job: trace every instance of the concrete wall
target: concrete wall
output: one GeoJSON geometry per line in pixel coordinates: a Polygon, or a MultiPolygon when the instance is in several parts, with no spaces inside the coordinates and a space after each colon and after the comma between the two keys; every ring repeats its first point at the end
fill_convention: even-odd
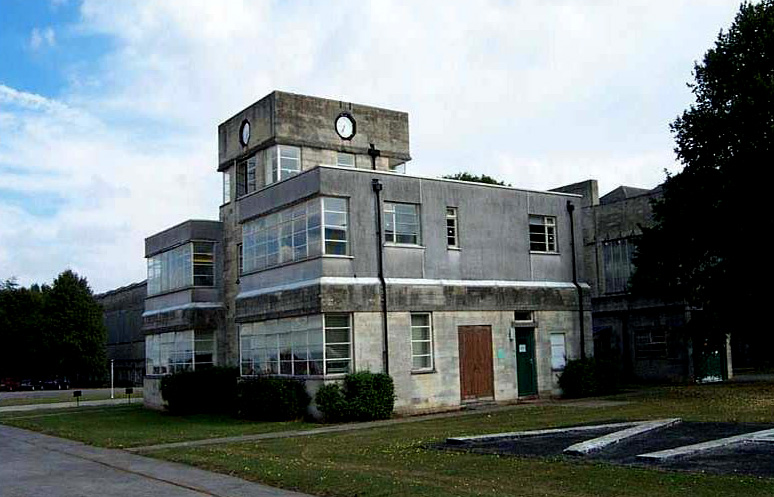
{"type": "Polygon", "coordinates": [[[96,301],[102,306],[104,321],[107,331],[107,344],[106,349],[108,361],[113,360],[115,378],[118,385],[141,385],[145,369],[145,342],[142,330],[142,316],[144,309],[144,300],[146,296],[146,284],[144,281],[95,296],[96,301]]]}

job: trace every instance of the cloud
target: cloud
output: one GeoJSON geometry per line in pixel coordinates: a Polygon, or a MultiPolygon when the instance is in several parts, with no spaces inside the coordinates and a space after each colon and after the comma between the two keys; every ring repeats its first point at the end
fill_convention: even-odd
{"type": "MultiPolygon", "coordinates": [[[[412,156],[407,172],[431,177],[462,171],[490,174],[518,187],[546,189],[592,177],[599,179],[601,194],[621,184],[651,187],[662,181],[664,168],[676,170],[668,124],[692,99],[686,86],[693,64],[711,45],[720,29],[731,24],[739,0],[596,2],[481,1],[415,2],[397,0],[308,2],[173,0],[163,2],[82,0],[77,26],[55,26],[58,32],[108,41],[103,56],[63,68],[73,83],[53,99],[0,84],[0,184],[19,195],[58,196],[54,214],[48,217],[0,199],[0,278],[18,274],[21,282],[48,281],[66,267],[80,268],[99,291],[144,278],[143,237],[189,218],[217,218],[220,190],[217,162],[217,124],[275,89],[404,110],[410,113],[412,156]]],[[[57,44],[54,28],[34,28],[29,44],[40,49],[57,44]]]]}
{"type": "Polygon", "coordinates": [[[32,49],[36,50],[47,47],[54,47],[56,43],[55,31],[51,27],[41,28],[36,27],[32,29],[30,37],[29,44],[32,49]]]}

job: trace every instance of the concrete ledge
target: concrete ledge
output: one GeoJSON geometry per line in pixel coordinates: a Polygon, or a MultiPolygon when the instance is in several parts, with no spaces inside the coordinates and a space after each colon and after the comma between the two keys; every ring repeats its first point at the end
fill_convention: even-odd
{"type": "Polygon", "coordinates": [[[595,451],[601,450],[611,445],[635,436],[670,427],[681,422],[680,418],[665,419],[643,422],[629,428],[569,446],[562,452],[568,455],[586,455],[595,451]]]}
{"type": "Polygon", "coordinates": [[[599,425],[583,426],[577,426],[561,428],[513,432],[492,434],[475,436],[446,438],[446,442],[450,444],[462,444],[475,441],[480,441],[493,440],[503,438],[517,438],[531,436],[547,435],[559,433],[582,431],[590,431],[611,428],[624,428],[633,426],[639,424],[639,422],[626,422],[622,423],[616,423],[599,425]]]}
{"type": "Polygon", "coordinates": [[[770,429],[734,436],[676,448],[639,455],[636,457],[657,460],[663,460],[692,455],[701,452],[724,447],[734,444],[746,442],[755,442],[759,441],[774,442],[774,429],[770,429]]]}

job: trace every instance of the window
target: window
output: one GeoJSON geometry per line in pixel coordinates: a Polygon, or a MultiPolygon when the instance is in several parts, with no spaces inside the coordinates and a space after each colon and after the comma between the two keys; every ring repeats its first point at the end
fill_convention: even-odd
{"type": "Polygon", "coordinates": [[[662,328],[658,329],[648,329],[635,331],[635,355],[637,359],[662,359],[667,358],[667,331],[662,328]]]}
{"type": "Polygon", "coordinates": [[[620,240],[607,241],[603,243],[603,267],[605,286],[604,288],[606,293],[617,293],[626,291],[628,282],[632,271],[632,248],[627,239],[618,239],[620,240]]]}
{"type": "Polygon", "coordinates": [[[223,204],[231,202],[231,188],[230,173],[231,172],[227,171],[223,173],[223,204]]]}
{"type": "Polygon", "coordinates": [[[257,166],[257,155],[247,158],[246,165],[246,189],[247,193],[255,192],[257,188],[257,178],[256,174],[257,166]]]}
{"type": "Polygon", "coordinates": [[[242,249],[243,271],[249,272],[321,255],[348,255],[348,203],[346,199],[329,197],[320,197],[284,209],[275,213],[259,217],[242,225],[243,240],[242,249]]]}
{"type": "Polygon", "coordinates": [[[566,362],[565,337],[565,333],[553,333],[550,335],[551,355],[551,364],[553,370],[561,370],[565,368],[566,362]]]}
{"type": "Polygon", "coordinates": [[[514,316],[514,320],[518,322],[533,322],[533,318],[532,311],[515,311],[514,316]]]}
{"type": "Polygon", "coordinates": [[[244,324],[240,326],[240,362],[242,375],[274,374],[301,376],[339,374],[351,372],[351,317],[347,314],[325,314],[273,320],[244,324]]]}
{"type": "Polygon", "coordinates": [[[266,168],[266,185],[273,183],[292,177],[301,171],[300,148],[298,147],[282,145],[278,145],[268,149],[269,162],[266,168]]]}
{"type": "Polygon", "coordinates": [[[337,165],[341,167],[345,167],[354,168],[355,166],[355,156],[352,154],[339,152],[337,155],[337,165]]]}
{"type": "Polygon", "coordinates": [[[433,361],[432,324],[430,313],[423,313],[421,314],[411,314],[411,339],[412,361],[412,371],[423,371],[432,370],[434,366],[433,361]]]}
{"type": "Polygon", "coordinates": [[[214,242],[191,242],[148,258],[148,296],[194,285],[199,286],[214,286],[214,242]]]}
{"type": "Polygon", "coordinates": [[[146,373],[152,375],[167,374],[204,368],[213,366],[215,362],[215,343],[212,331],[187,330],[146,336],[146,373]]]}
{"type": "Polygon", "coordinates": [[[549,216],[537,216],[531,215],[529,218],[529,228],[530,250],[534,252],[556,252],[556,218],[549,216]]]}
{"type": "Polygon", "coordinates": [[[446,207],[446,215],[447,247],[450,248],[459,248],[458,239],[457,214],[457,208],[453,207],[446,207]]]}
{"type": "Polygon", "coordinates": [[[419,221],[418,206],[414,204],[390,203],[385,201],[384,206],[384,218],[385,240],[387,243],[408,244],[419,245],[421,240],[420,237],[420,226],[419,221]]]}

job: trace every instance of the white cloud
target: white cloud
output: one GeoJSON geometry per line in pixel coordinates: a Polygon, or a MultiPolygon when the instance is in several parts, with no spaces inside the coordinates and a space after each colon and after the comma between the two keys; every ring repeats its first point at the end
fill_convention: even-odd
{"type": "MultiPolygon", "coordinates": [[[[47,281],[66,266],[79,267],[100,291],[144,278],[143,237],[190,217],[216,218],[220,189],[217,164],[216,125],[274,89],[278,89],[409,111],[413,158],[408,173],[436,176],[465,170],[497,176],[518,187],[546,189],[592,177],[599,179],[601,194],[622,183],[651,188],[663,179],[663,168],[676,169],[667,124],[688,105],[692,64],[710,47],[720,29],[731,24],[739,0],[619,2],[600,0],[585,4],[567,1],[414,2],[397,0],[309,2],[172,0],[163,2],[83,0],[79,27],[68,29],[72,36],[96,34],[109,38],[111,50],[86,70],[70,67],[71,86],[56,101],[0,85],[0,183],[30,195],[62,197],[55,216],[43,217],[0,204],[5,221],[0,228],[0,271],[27,281],[47,281]]],[[[29,45],[54,46],[56,37],[36,27],[29,45]]]]}
{"type": "Polygon", "coordinates": [[[42,28],[34,27],[31,32],[29,43],[30,47],[35,50],[46,47],[54,47],[56,44],[56,39],[54,30],[50,27],[42,28]]]}

